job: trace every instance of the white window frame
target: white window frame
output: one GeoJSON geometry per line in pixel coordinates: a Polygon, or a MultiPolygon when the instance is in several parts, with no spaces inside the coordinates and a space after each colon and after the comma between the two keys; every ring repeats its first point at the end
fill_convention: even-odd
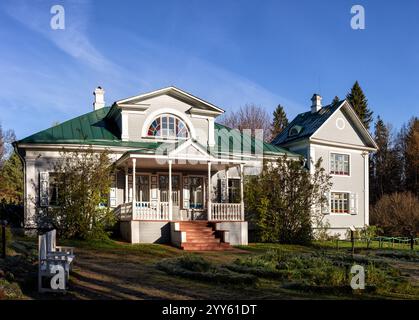
{"type": "Polygon", "coordinates": [[[332,150],[330,152],[329,150],[328,168],[328,172],[331,176],[336,177],[351,177],[352,172],[352,168],[351,166],[352,162],[352,158],[350,153],[332,150]],[[349,159],[349,174],[337,174],[330,172],[332,171],[332,167],[331,165],[332,161],[331,160],[332,154],[345,155],[347,155],[349,159]]]}
{"type": "Polygon", "coordinates": [[[161,140],[186,140],[191,138],[191,131],[189,127],[185,121],[180,117],[174,114],[170,113],[162,113],[157,116],[152,120],[148,126],[146,134],[146,138],[161,140]],[[148,134],[149,129],[153,123],[153,122],[159,119],[160,123],[160,135],[154,136],[148,134]],[[187,137],[180,137],[176,135],[176,119],[182,123],[187,132],[187,137]],[[165,119],[166,126],[167,127],[163,128],[163,119],[165,119]],[[170,133],[173,129],[174,135],[170,135],[170,133]],[[169,121],[173,118],[173,122],[169,121]],[[171,129],[171,125],[174,127],[171,129]]]}
{"type": "MultiPolygon", "coordinates": [[[[329,214],[335,216],[349,216],[357,214],[357,203],[354,203],[354,213],[351,213],[351,194],[355,194],[356,193],[346,190],[331,190],[329,193],[328,201],[329,203],[329,214]],[[348,194],[348,212],[340,212],[342,213],[332,211],[332,193],[344,193],[348,194]]],[[[354,200],[357,202],[357,199],[354,200]]]]}

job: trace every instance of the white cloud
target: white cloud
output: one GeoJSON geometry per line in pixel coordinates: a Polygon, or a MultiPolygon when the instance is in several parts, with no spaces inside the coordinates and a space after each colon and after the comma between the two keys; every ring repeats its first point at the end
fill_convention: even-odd
{"type": "Polygon", "coordinates": [[[65,10],[65,30],[53,30],[50,26],[50,21],[53,16],[50,12],[51,6],[45,4],[45,1],[41,4],[36,2],[16,1],[5,7],[5,11],[13,18],[32,30],[40,34],[48,39],[60,49],[72,57],[81,61],[96,69],[108,68],[112,71],[115,66],[107,59],[94,47],[89,39],[86,35],[86,29],[88,26],[88,22],[90,7],[90,1],[78,1],[65,2],[63,6],[65,10]]]}

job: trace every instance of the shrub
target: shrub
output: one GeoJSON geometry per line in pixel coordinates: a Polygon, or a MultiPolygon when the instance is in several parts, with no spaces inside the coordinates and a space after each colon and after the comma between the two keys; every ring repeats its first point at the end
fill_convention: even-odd
{"type": "Polygon", "coordinates": [[[312,225],[317,228],[324,229],[323,222],[324,215],[321,211],[327,200],[325,196],[331,185],[329,176],[321,165],[322,159],[318,160],[315,165],[315,171],[312,175],[299,161],[290,160],[285,156],[278,159],[274,165],[265,165],[261,174],[250,178],[246,181],[245,192],[245,202],[249,219],[256,224],[259,239],[263,242],[298,243],[303,244],[310,242],[313,237],[312,225]]]}
{"type": "Polygon", "coordinates": [[[410,236],[413,232],[414,236],[419,234],[419,199],[409,192],[405,192],[403,193],[394,193],[389,195],[385,195],[372,207],[371,214],[371,224],[375,225],[382,229],[383,233],[390,236],[410,236]]]}
{"type": "Polygon", "coordinates": [[[222,267],[216,266],[199,256],[187,255],[175,258],[164,259],[157,263],[157,268],[171,275],[174,275],[190,279],[212,282],[229,285],[254,285],[257,279],[255,276],[248,274],[241,274],[234,272],[222,267]]]}
{"type": "Polygon", "coordinates": [[[54,184],[58,191],[55,205],[48,208],[44,214],[40,214],[39,219],[41,225],[46,222],[56,229],[60,237],[65,238],[98,239],[104,239],[108,238],[109,233],[108,229],[113,226],[116,221],[115,217],[111,209],[107,205],[110,187],[112,182],[113,170],[113,166],[110,160],[109,152],[96,153],[90,147],[73,152],[63,151],[60,158],[54,165],[54,184]]]}

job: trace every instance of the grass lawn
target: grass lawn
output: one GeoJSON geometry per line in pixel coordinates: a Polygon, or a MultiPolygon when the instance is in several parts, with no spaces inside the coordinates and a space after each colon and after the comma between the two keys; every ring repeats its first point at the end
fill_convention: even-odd
{"type": "Polygon", "coordinates": [[[75,246],[76,258],[70,281],[70,289],[66,295],[45,294],[40,296],[37,292],[37,259],[36,244],[34,240],[21,238],[13,240],[9,249],[9,256],[6,261],[0,260],[0,298],[27,299],[315,299],[419,299],[419,251],[388,249],[357,249],[353,259],[348,246],[341,247],[338,251],[332,243],[315,243],[311,246],[306,246],[271,244],[252,244],[248,246],[242,246],[226,251],[188,253],[166,245],[132,245],[112,240],[106,241],[63,241],[58,244],[75,246]],[[367,290],[355,294],[349,287],[347,266],[354,264],[353,260],[367,268],[367,290]]]}

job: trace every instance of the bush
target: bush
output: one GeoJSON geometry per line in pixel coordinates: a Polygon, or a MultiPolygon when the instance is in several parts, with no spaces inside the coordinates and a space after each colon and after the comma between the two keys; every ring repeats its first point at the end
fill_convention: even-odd
{"type": "Polygon", "coordinates": [[[245,203],[248,213],[248,218],[255,223],[260,241],[265,242],[273,242],[307,244],[313,239],[313,226],[320,229],[325,229],[323,224],[324,214],[321,213],[321,207],[325,205],[327,200],[325,195],[331,187],[330,177],[321,165],[321,158],[315,164],[315,171],[312,175],[299,161],[290,160],[285,156],[278,159],[274,165],[265,165],[262,173],[258,176],[251,177],[246,181],[245,192],[245,203]]]}
{"type": "Polygon", "coordinates": [[[96,153],[91,147],[72,152],[64,151],[60,154],[61,158],[54,163],[54,177],[53,182],[58,191],[55,201],[55,205],[48,208],[45,213],[40,213],[38,218],[40,225],[47,224],[47,226],[57,229],[57,233],[61,238],[100,239],[107,239],[110,233],[109,229],[115,224],[116,220],[112,210],[106,205],[108,201],[109,192],[112,182],[114,169],[108,152],[96,153]]]}
{"type": "Polygon", "coordinates": [[[190,279],[213,282],[220,284],[233,285],[253,285],[257,280],[255,276],[247,274],[241,274],[233,272],[225,268],[216,266],[201,257],[192,255],[185,255],[180,257],[168,259],[164,259],[156,264],[157,268],[171,275],[174,275],[190,279]]]}
{"type": "Polygon", "coordinates": [[[275,279],[282,281],[282,286],[289,289],[314,291],[326,293],[347,294],[352,292],[350,285],[350,270],[353,265],[357,264],[365,266],[366,285],[365,292],[381,291],[382,292],[406,293],[415,292],[415,290],[406,280],[401,277],[401,272],[397,269],[391,266],[380,258],[360,256],[354,256],[342,253],[315,252],[313,253],[291,253],[278,250],[271,250],[262,255],[243,259],[238,259],[231,264],[225,267],[236,272],[251,274],[258,277],[275,279]]]}
{"type": "Polygon", "coordinates": [[[419,234],[419,199],[409,192],[402,193],[394,193],[389,195],[385,195],[371,208],[371,224],[375,225],[382,229],[384,234],[390,236],[410,236],[413,232],[414,236],[419,234]]]}

